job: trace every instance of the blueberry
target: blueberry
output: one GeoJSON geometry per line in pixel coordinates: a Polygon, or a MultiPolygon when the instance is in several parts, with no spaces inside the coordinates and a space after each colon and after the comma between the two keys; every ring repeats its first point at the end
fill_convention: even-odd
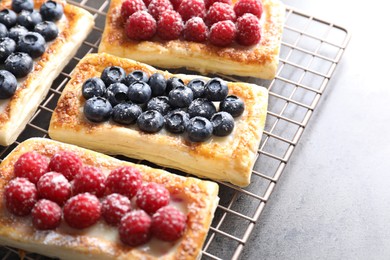
{"type": "Polygon", "coordinates": [[[228,113],[223,111],[215,114],[211,117],[211,123],[213,127],[213,134],[217,136],[226,136],[230,134],[233,131],[234,127],[234,118],[228,113]]]}
{"type": "Polygon", "coordinates": [[[201,142],[205,141],[211,137],[212,136],[213,128],[211,122],[207,119],[206,118],[197,116],[198,117],[193,117],[189,122],[186,129],[188,139],[193,142],[201,142]]]}
{"type": "Polygon", "coordinates": [[[170,91],[175,88],[179,86],[184,86],[184,83],[182,79],[176,77],[173,77],[169,78],[166,82],[166,94],[169,94],[170,91]]]}
{"type": "Polygon", "coordinates": [[[164,76],[160,73],[155,73],[150,76],[148,83],[151,88],[152,92],[152,96],[159,96],[164,95],[166,88],[167,83],[164,76]]]}
{"type": "Polygon", "coordinates": [[[19,14],[19,15],[17,19],[17,23],[25,27],[30,30],[33,30],[36,25],[41,22],[42,22],[42,18],[39,12],[35,11],[31,12],[24,10],[19,14]]]}
{"type": "Polygon", "coordinates": [[[205,97],[211,101],[222,101],[228,94],[228,87],[226,82],[219,78],[213,78],[206,83],[205,88],[205,97]]]}
{"type": "Polygon", "coordinates": [[[102,97],[92,97],[85,102],[84,107],[84,114],[87,119],[93,122],[102,122],[106,121],[110,118],[112,111],[112,107],[109,101],[102,97]]]}
{"type": "Polygon", "coordinates": [[[3,63],[8,57],[10,55],[14,52],[16,48],[16,44],[15,41],[10,38],[3,38],[1,39],[0,40],[0,62],[3,63]]]}
{"type": "Polygon", "coordinates": [[[190,119],[188,114],[184,111],[175,110],[168,114],[165,118],[165,126],[166,130],[172,133],[183,133],[187,127],[190,119]]]}
{"type": "Polygon", "coordinates": [[[46,42],[51,41],[57,38],[59,32],[58,29],[57,25],[53,22],[49,21],[44,21],[40,23],[39,23],[34,27],[34,31],[42,35],[46,41],[46,42]]]}
{"type": "Polygon", "coordinates": [[[141,107],[133,103],[120,103],[113,108],[112,119],[115,122],[125,125],[129,125],[136,122],[138,117],[141,115],[142,111],[141,107]]]}
{"type": "Polygon", "coordinates": [[[94,78],[90,78],[85,81],[82,86],[82,94],[85,99],[87,99],[91,98],[95,96],[98,97],[103,97],[106,91],[106,88],[104,83],[101,79],[97,77],[92,77],[94,78]]]}
{"type": "Polygon", "coordinates": [[[151,90],[150,86],[146,83],[142,81],[138,81],[136,82],[135,82],[129,86],[128,95],[129,99],[133,102],[137,104],[141,104],[145,103],[149,101],[151,97],[151,90]]]}
{"type": "Polygon", "coordinates": [[[171,112],[171,106],[169,105],[169,101],[168,97],[164,96],[157,96],[159,97],[155,97],[149,100],[146,107],[147,110],[155,110],[159,112],[163,115],[166,115],[170,110],[171,112]]]}
{"type": "Polygon", "coordinates": [[[201,79],[193,79],[187,84],[187,88],[188,87],[192,90],[194,95],[194,99],[199,98],[204,96],[204,92],[205,90],[204,85],[205,87],[205,81],[201,79]]]}
{"type": "Polygon", "coordinates": [[[3,24],[0,23],[0,38],[4,38],[8,36],[8,31],[7,27],[3,24]]]}
{"type": "Polygon", "coordinates": [[[187,107],[190,105],[193,99],[193,93],[191,89],[185,86],[179,86],[170,91],[169,94],[169,102],[171,106],[180,108],[187,107]]]}
{"type": "Polygon", "coordinates": [[[149,78],[148,74],[146,72],[139,70],[135,70],[133,71],[127,75],[124,81],[124,83],[128,85],[129,86],[133,83],[137,81],[142,81],[147,83],[149,78]]]}
{"type": "Polygon", "coordinates": [[[23,26],[19,25],[17,25],[11,28],[10,29],[8,33],[8,37],[12,39],[17,43],[19,42],[20,38],[24,35],[29,32],[28,29],[23,26]]]}
{"type": "Polygon", "coordinates": [[[31,11],[29,12],[33,11],[34,7],[34,3],[33,0],[12,0],[12,9],[17,13],[19,13],[24,10],[31,11]]]}
{"type": "Polygon", "coordinates": [[[17,86],[17,80],[13,74],[5,70],[0,70],[0,99],[7,99],[11,97],[12,97],[16,90],[17,86]]]}
{"type": "Polygon", "coordinates": [[[121,83],[113,83],[108,87],[105,95],[107,99],[111,104],[113,106],[114,106],[120,103],[124,102],[128,100],[127,94],[128,92],[128,88],[125,84],[121,83]]]}
{"type": "Polygon", "coordinates": [[[45,51],[45,45],[46,43],[43,37],[43,36],[38,33],[34,32],[29,32],[24,35],[20,37],[17,48],[18,51],[28,53],[33,59],[42,56],[42,55],[45,51]]]}
{"type": "Polygon", "coordinates": [[[63,12],[63,8],[61,4],[54,1],[48,1],[41,5],[40,9],[40,13],[43,19],[47,21],[57,21],[62,18],[63,12]]]}
{"type": "Polygon", "coordinates": [[[232,95],[228,96],[220,103],[220,110],[223,111],[227,112],[233,116],[233,117],[237,117],[243,114],[243,113],[245,109],[245,105],[243,101],[243,100],[236,96],[232,95]]]}
{"type": "Polygon", "coordinates": [[[211,118],[213,114],[217,112],[215,105],[210,101],[204,98],[198,98],[191,102],[191,103],[188,108],[188,112],[190,117],[201,116],[206,118],[209,119],[211,118]]]}
{"type": "Polygon", "coordinates": [[[140,129],[145,132],[151,133],[155,133],[159,131],[163,128],[164,123],[164,119],[162,115],[157,111],[153,110],[149,110],[144,112],[139,116],[137,120],[137,124],[140,129]]]}
{"type": "Polygon", "coordinates": [[[13,53],[6,59],[5,64],[5,69],[12,73],[16,78],[21,78],[27,76],[29,72],[31,72],[33,68],[33,61],[31,57],[26,53],[20,52],[15,52],[17,53],[13,53]]]}
{"type": "Polygon", "coordinates": [[[4,9],[0,11],[0,23],[4,24],[8,29],[16,25],[17,17],[16,13],[13,11],[9,9],[4,9]]]}
{"type": "Polygon", "coordinates": [[[111,66],[105,68],[102,73],[101,78],[105,84],[107,86],[111,85],[111,84],[119,82],[123,82],[124,79],[126,75],[126,73],[123,68],[122,68],[118,66],[111,66]]]}

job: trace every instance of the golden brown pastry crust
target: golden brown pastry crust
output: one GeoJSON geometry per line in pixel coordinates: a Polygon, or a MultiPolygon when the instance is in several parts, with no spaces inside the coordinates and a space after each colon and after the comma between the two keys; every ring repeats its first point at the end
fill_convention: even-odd
{"type": "MultiPolygon", "coordinates": [[[[0,145],[8,145],[14,142],[34,113],[49,90],[53,80],[57,77],[65,66],[73,56],[83,41],[92,29],[94,22],[93,16],[83,9],[67,4],[63,0],[65,18],[60,21],[62,28],[57,38],[51,42],[45,52],[41,57],[34,60],[34,68],[20,84],[15,93],[10,99],[1,101],[2,110],[0,114],[0,145]]],[[[5,0],[0,3],[0,9],[11,7],[11,0],[5,0]]],[[[45,0],[34,0],[35,8],[39,8],[45,0]]]]}
{"type": "Polygon", "coordinates": [[[130,166],[138,168],[142,175],[143,181],[163,184],[170,192],[172,196],[182,199],[186,205],[187,213],[187,226],[183,237],[171,246],[172,251],[160,256],[166,259],[195,259],[200,253],[210,225],[218,200],[218,184],[208,181],[203,181],[193,178],[188,178],[171,174],[165,171],[126,162],[95,152],[74,146],[43,138],[32,138],[20,144],[0,165],[0,243],[45,255],[67,259],[156,259],[159,255],[154,255],[139,248],[131,248],[118,241],[111,241],[103,235],[98,237],[84,234],[80,232],[69,232],[59,229],[52,231],[38,231],[32,227],[30,217],[17,217],[12,215],[6,210],[4,202],[4,189],[6,185],[13,177],[13,169],[16,161],[24,152],[35,151],[49,158],[55,153],[66,150],[74,152],[80,156],[84,164],[101,168],[106,173],[119,166],[130,166]]]}
{"type": "MultiPolygon", "coordinates": [[[[105,28],[99,48],[99,52],[106,52],[121,57],[125,57],[152,65],[164,68],[171,68],[184,67],[204,73],[220,73],[232,75],[257,77],[267,79],[271,79],[275,76],[278,64],[282,30],[283,30],[284,14],[285,10],[283,4],[278,0],[263,0],[263,15],[261,19],[262,29],[262,35],[261,42],[255,46],[247,47],[235,45],[231,47],[222,48],[208,44],[191,42],[182,40],[162,41],[155,40],[151,41],[135,41],[128,39],[124,32],[123,26],[120,15],[120,11],[122,0],[111,0],[111,4],[107,15],[105,28]]],[[[237,1],[233,0],[233,4],[237,1]]]]}
{"type": "MultiPolygon", "coordinates": [[[[268,100],[268,92],[265,88],[248,83],[228,82],[229,94],[236,95],[243,99],[245,103],[245,109],[244,114],[235,120],[235,128],[232,134],[223,138],[214,136],[208,141],[201,143],[191,143],[180,135],[169,134],[164,130],[156,134],[148,134],[137,130],[136,126],[125,127],[111,122],[99,123],[93,123],[85,119],[82,109],[85,101],[81,93],[82,83],[90,77],[100,76],[105,67],[114,65],[122,67],[128,73],[133,70],[139,69],[145,71],[150,75],[158,70],[147,65],[130,60],[120,58],[106,54],[90,54],[81,60],[75,69],[71,79],[64,90],[53,113],[49,128],[49,134],[51,138],[65,142],[75,144],[109,154],[121,154],[129,157],[147,160],[160,165],[181,170],[196,175],[218,180],[228,181],[239,186],[245,186],[249,185],[253,165],[255,161],[265,122],[268,100]]],[[[183,79],[185,83],[197,76],[185,75],[174,75],[183,79]]],[[[173,75],[165,71],[160,71],[167,78],[173,75]]]]}

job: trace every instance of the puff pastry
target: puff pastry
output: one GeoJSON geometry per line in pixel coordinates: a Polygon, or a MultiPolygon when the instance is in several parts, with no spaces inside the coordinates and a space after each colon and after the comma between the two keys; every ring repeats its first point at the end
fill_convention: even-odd
{"type": "Polygon", "coordinates": [[[0,183],[0,243],[32,252],[63,259],[155,259],[161,257],[165,259],[194,259],[200,254],[202,245],[205,239],[218,202],[218,185],[213,182],[173,175],[165,171],[126,162],[95,152],[74,146],[43,138],[32,138],[22,143],[12,152],[7,157],[1,164],[0,169],[1,178],[0,183]],[[98,167],[107,173],[119,166],[132,166],[138,168],[142,175],[143,180],[148,182],[152,181],[163,184],[170,191],[171,195],[180,198],[183,207],[187,214],[187,226],[183,236],[173,244],[152,239],[148,244],[133,248],[122,244],[119,240],[116,229],[99,222],[93,227],[77,231],[68,227],[63,223],[59,228],[49,231],[38,231],[32,227],[30,217],[16,217],[8,212],[4,203],[4,188],[13,176],[13,169],[16,161],[24,152],[36,151],[45,156],[51,157],[55,153],[64,150],[73,152],[81,157],[83,164],[98,167]]]}
{"type": "MultiPolygon", "coordinates": [[[[222,48],[203,43],[198,43],[181,40],[163,41],[135,41],[128,39],[124,32],[123,26],[121,22],[120,11],[122,0],[112,0],[107,16],[106,21],[105,28],[99,48],[99,52],[106,52],[121,57],[129,58],[155,66],[166,68],[174,68],[183,67],[203,73],[219,73],[233,75],[257,77],[267,79],[271,79],[275,76],[278,64],[285,9],[282,3],[278,0],[262,0],[263,6],[263,14],[261,19],[262,31],[262,38],[259,44],[249,47],[245,47],[236,45],[231,47],[222,48]]],[[[234,4],[237,0],[232,1],[234,4]]]]}
{"type": "MultiPolygon", "coordinates": [[[[49,134],[51,138],[85,147],[109,154],[119,154],[134,158],[147,160],[160,165],[181,170],[199,176],[219,180],[228,181],[239,186],[247,186],[250,182],[251,173],[264,127],[268,101],[268,91],[262,87],[247,83],[228,82],[229,93],[240,97],[245,103],[245,110],[243,115],[236,119],[233,133],[226,137],[213,137],[204,143],[191,143],[181,136],[171,134],[163,129],[158,134],[149,134],[139,131],[135,126],[125,127],[111,122],[99,123],[93,123],[84,118],[83,107],[85,100],[82,96],[81,90],[83,82],[89,78],[99,76],[105,67],[113,65],[120,66],[128,73],[133,70],[142,70],[150,75],[157,71],[153,67],[131,60],[121,58],[106,54],[89,54],[81,60],[75,69],[71,79],[64,90],[53,113],[49,128],[49,134]]],[[[197,76],[177,74],[185,83],[197,76]]],[[[167,72],[159,71],[167,78],[173,75],[167,72]]]]}
{"type": "MultiPolygon", "coordinates": [[[[64,6],[64,16],[57,23],[59,30],[59,35],[55,40],[49,43],[45,52],[41,57],[34,60],[34,68],[27,76],[18,82],[18,87],[14,95],[9,99],[0,101],[0,145],[9,145],[14,142],[23,130],[37,108],[48,92],[52,83],[76,52],[93,27],[94,23],[93,16],[88,12],[80,8],[62,2],[64,6]]],[[[5,0],[0,2],[0,9],[11,7],[11,0],[5,0]]],[[[44,0],[34,0],[36,9],[45,2],[44,0]]]]}

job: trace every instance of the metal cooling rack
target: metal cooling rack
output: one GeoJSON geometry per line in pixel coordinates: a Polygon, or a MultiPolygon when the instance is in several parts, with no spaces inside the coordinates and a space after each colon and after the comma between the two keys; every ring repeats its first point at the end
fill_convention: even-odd
{"type": "MultiPolygon", "coordinates": [[[[251,184],[244,189],[228,184],[220,182],[220,191],[219,195],[221,199],[203,249],[202,259],[238,259],[242,252],[273,190],[289,160],[324,92],[347,46],[350,36],[347,30],[332,23],[324,21],[291,8],[287,6],[285,23],[280,56],[280,64],[277,75],[273,81],[267,81],[251,78],[238,78],[224,77],[228,80],[252,82],[267,87],[270,92],[268,115],[262,141],[258,151],[258,157],[253,171],[251,184]]],[[[0,147],[0,161],[19,143],[31,137],[48,137],[47,130],[51,116],[62,90],[69,80],[69,74],[81,58],[87,53],[96,52],[104,26],[105,17],[109,4],[109,0],[79,0],[67,2],[83,7],[94,14],[96,24],[93,30],[75,56],[54,82],[49,93],[17,141],[13,145],[6,147],[0,147]]],[[[20,259],[21,252],[16,249],[5,247],[0,247],[0,259],[20,259]]],[[[21,253],[25,259],[48,259],[40,255],[21,253]]]]}

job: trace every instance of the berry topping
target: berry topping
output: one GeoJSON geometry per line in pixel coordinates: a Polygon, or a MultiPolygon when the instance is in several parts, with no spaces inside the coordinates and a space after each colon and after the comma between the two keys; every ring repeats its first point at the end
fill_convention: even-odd
{"type": "Polygon", "coordinates": [[[213,45],[221,47],[225,47],[233,43],[234,40],[236,36],[236,29],[235,24],[231,21],[221,21],[212,25],[210,29],[209,40],[213,45]]]}
{"type": "Polygon", "coordinates": [[[84,107],[84,114],[87,119],[93,122],[101,122],[106,121],[110,118],[112,111],[112,107],[109,101],[102,97],[92,97],[85,102],[84,107]]]}
{"type": "Polygon", "coordinates": [[[25,27],[29,30],[33,30],[36,25],[41,22],[42,22],[42,18],[39,12],[35,11],[30,12],[30,11],[23,10],[19,15],[17,19],[17,23],[25,27]]]}
{"type": "Polygon", "coordinates": [[[42,175],[48,171],[48,159],[37,152],[27,152],[20,156],[16,162],[14,166],[14,173],[16,177],[21,177],[26,178],[32,183],[36,184],[42,175]]]}
{"type": "Polygon", "coordinates": [[[192,17],[192,18],[188,20],[185,24],[183,31],[183,36],[185,40],[197,42],[201,43],[206,41],[208,36],[208,29],[205,23],[202,18],[198,17],[192,17]]]}
{"type": "Polygon", "coordinates": [[[164,76],[160,73],[155,73],[150,76],[148,83],[151,88],[152,94],[152,96],[159,96],[164,95],[166,88],[167,83],[164,76]]]}
{"type": "Polygon", "coordinates": [[[176,110],[171,112],[165,117],[165,127],[169,132],[174,133],[183,133],[185,130],[188,124],[190,119],[188,114],[184,111],[176,110]]]}
{"type": "Polygon", "coordinates": [[[217,112],[215,105],[210,101],[204,98],[198,98],[191,102],[190,106],[188,108],[188,113],[191,118],[198,116],[204,117],[208,119],[210,119],[211,118],[213,114],[217,112]]]}
{"type": "Polygon", "coordinates": [[[187,126],[186,130],[188,137],[189,140],[193,142],[201,142],[205,141],[211,137],[213,130],[213,128],[211,122],[207,119],[203,117],[196,116],[196,117],[191,118],[187,126]]]}
{"type": "Polygon", "coordinates": [[[205,19],[206,25],[210,26],[220,21],[230,21],[234,22],[236,20],[236,16],[233,9],[231,5],[219,2],[215,2],[209,9],[206,15],[205,19]]]}
{"type": "Polygon", "coordinates": [[[8,37],[12,39],[17,43],[19,42],[20,37],[21,37],[27,33],[29,32],[28,29],[23,26],[19,25],[15,25],[15,26],[9,29],[8,37]]]}
{"type": "Polygon", "coordinates": [[[254,15],[258,18],[260,19],[263,11],[263,8],[261,0],[239,0],[239,1],[235,3],[234,8],[235,13],[238,18],[246,13],[250,13],[254,15]]]}
{"type": "Polygon", "coordinates": [[[224,3],[230,5],[232,5],[232,1],[230,0],[205,0],[204,3],[205,1],[205,5],[207,9],[216,2],[219,2],[224,3]]]}
{"type": "Polygon", "coordinates": [[[163,128],[164,124],[164,118],[161,113],[155,110],[144,111],[137,119],[137,124],[140,130],[141,130],[148,133],[155,133],[159,131],[163,128]]]}
{"type": "Polygon", "coordinates": [[[121,10],[121,16],[123,21],[125,22],[128,18],[130,16],[134,13],[138,11],[142,11],[147,9],[146,8],[145,3],[141,0],[126,0],[122,3],[121,10]]]}
{"type": "Polygon", "coordinates": [[[16,13],[20,13],[22,10],[33,11],[34,5],[34,4],[33,0],[12,0],[12,8],[16,13]]]}
{"type": "Polygon", "coordinates": [[[146,83],[142,81],[137,81],[135,82],[129,86],[128,93],[127,93],[130,100],[135,103],[138,104],[143,104],[149,101],[151,97],[152,94],[150,86],[146,83]]]}
{"type": "Polygon", "coordinates": [[[62,18],[63,12],[63,8],[61,4],[54,1],[48,1],[44,3],[43,3],[40,8],[40,13],[43,19],[47,21],[57,21],[62,18]]]}
{"type": "Polygon", "coordinates": [[[8,57],[10,55],[14,52],[16,48],[16,44],[14,40],[10,38],[0,38],[0,62],[3,63],[8,57]]]}
{"type": "Polygon", "coordinates": [[[127,103],[121,103],[117,105],[113,108],[112,116],[112,120],[117,123],[125,125],[129,125],[136,122],[137,119],[142,112],[142,111],[141,107],[133,103],[129,102],[127,103]]]}
{"type": "Polygon", "coordinates": [[[155,35],[157,27],[156,22],[152,15],[145,11],[138,11],[130,16],[127,21],[125,27],[125,32],[127,36],[128,37],[133,40],[139,40],[137,41],[145,40],[149,40],[155,35]]]}
{"type": "Polygon", "coordinates": [[[204,80],[200,79],[194,79],[189,82],[188,81],[187,87],[188,87],[193,91],[194,99],[199,98],[204,96],[204,88],[205,84],[206,84],[204,80]]]}
{"type": "Polygon", "coordinates": [[[176,77],[172,77],[168,79],[166,83],[166,92],[168,95],[170,91],[175,88],[179,86],[184,86],[184,83],[182,79],[176,77]]]}
{"type": "Polygon", "coordinates": [[[186,216],[176,208],[172,206],[166,206],[161,208],[153,215],[152,220],[152,225],[151,230],[153,235],[157,238],[166,241],[174,241],[180,238],[183,234],[185,230],[186,224],[186,216]]]}
{"type": "Polygon", "coordinates": [[[7,37],[8,35],[8,30],[6,26],[4,24],[0,23],[0,39],[3,38],[7,37]]]}
{"type": "Polygon", "coordinates": [[[205,96],[208,100],[213,101],[222,101],[227,97],[228,93],[228,87],[227,83],[223,80],[219,78],[213,78],[206,83],[205,88],[205,96]]]}
{"type": "Polygon", "coordinates": [[[104,96],[106,91],[106,87],[104,83],[101,79],[97,77],[92,77],[94,78],[90,78],[85,81],[82,86],[82,94],[85,99],[88,99],[94,97],[100,97],[104,96]]]}
{"type": "Polygon", "coordinates": [[[7,99],[11,97],[12,97],[16,90],[17,86],[17,80],[13,74],[5,70],[0,70],[0,99],[7,99]]]}
{"type": "Polygon", "coordinates": [[[57,27],[55,23],[50,21],[44,21],[40,23],[39,23],[34,27],[34,31],[42,35],[44,38],[46,42],[54,40],[58,35],[59,32],[57,27]]]}
{"type": "Polygon", "coordinates": [[[118,228],[119,236],[121,241],[125,244],[133,247],[141,245],[149,241],[151,237],[151,231],[150,233],[151,225],[152,221],[150,217],[145,211],[141,210],[136,210],[126,214],[122,219],[118,228]]]}
{"type": "Polygon", "coordinates": [[[17,18],[17,16],[15,12],[9,9],[4,9],[0,11],[0,23],[4,24],[8,29],[12,27],[16,24],[17,18]]]}
{"type": "Polygon", "coordinates": [[[173,10],[173,7],[169,0],[152,0],[148,6],[148,11],[153,17],[157,22],[159,20],[161,15],[167,11],[169,10],[173,10]]]}
{"type": "Polygon", "coordinates": [[[63,205],[71,196],[71,186],[68,180],[61,174],[57,172],[47,172],[40,178],[37,184],[37,189],[39,197],[53,201],[59,205],[63,205]]]}
{"type": "Polygon", "coordinates": [[[65,222],[71,227],[78,229],[81,229],[89,227],[95,224],[99,219],[101,215],[101,205],[97,197],[91,194],[87,193],[83,193],[75,196],[69,199],[66,203],[63,208],[63,214],[65,222]]]}
{"type": "Polygon", "coordinates": [[[166,40],[174,40],[179,38],[183,29],[184,25],[181,17],[180,14],[173,10],[166,10],[165,12],[161,14],[160,18],[157,23],[157,34],[161,39],[166,40]]]}
{"type": "Polygon", "coordinates": [[[73,180],[74,176],[79,173],[81,172],[82,166],[82,162],[79,156],[76,154],[72,152],[67,151],[63,151],[55,154],[51,157],[49,165],[49,170],[57,172],[63,174],[68,181],[69,181],[73,180]]]}
{"type": "Polygon", "coordinates": [[[139,171],[135,168],[128,166],[123,166],[112,170],[106,180],[106,188],[112,193],[118,193],[128,197],[130,199],[136,194],[142,183],[141,175],[139,171]]]}
{"type": "Polygon", "coordinates": [[[107,223],[111,225],[116,226],[120,223],[121,218],[128,212],[131,210],[131,203],[129,199],[125,196],[115,193],[108,195],[102,202],[102,209],[101,207],[102,212],[102,216],[107,223]]]}
{"type": "Polygon", "coordinates": [[[178,7],[177,11],[181,16],[184,22],[185,21],[186,21],[193,17],[198,17],[202,18],[205,16],[206,12],[205,4],[203,0],[183,0],[180,4],[179,9],[178,7]]]}
{"type": "Polygon", "coordinates": [[[74,195],[75,194],[83,193],[87,192],[96,196],[99,197],[103,196],[105,191],[105,176],[100,168],[89,166],[85,166],[80,173],[79,173],[74,177],[73,182],[72,190],[74,195]]]}
{"type": "Polygon", "coordinates": [[[61,207],[57,204],[56,203],[49,200],[43,199],[37,202],[33,208],[31,214],[32,212],[32,222],[34,227],[39,230],[49,230],[57,228],[60,225],[61,221],[62,214],[61,207]]]}
{"type": "Polygon", "coordinates": [[[17,51],[24,52],[30,55],[32,59],[40,57],[45,51],[45,40],[41,34],[34,32],[28,32],[19,38],[18,46],[17,47],[17,51]]]}
{"type": "Polygon", "coordinates": [[[128,88],[125,84],[117,82],[110,85],[107,89],[105,95],[107,99],[111,104],[113,106],[126,101],[128,100],[127,92],[128,94],[128,88]]]}
{"type": "Polygon", "coordinates": [[[17,177],[17,178],[13,179],[9,182],[5,188],[5,199],[6,207],[9,212],[18,216],[24,216],[29,215],[36,202],[38,197],[37,192],[35,185],[25,178],[21,178],[17,177]]]}
{"type": "Polygon", "coordinates": [[[185,86],[178,86],[170,91],[169,94],[169,101],[170,105],[177,108],[181,108],[188,107],[191,103],[193,99],[193,93],[191,89],[185,86]]]}
{"type": "Polygon", "coordinates": [[[146,83],[148,83],[149,77],[147,73],[143,71],[139,70],[134,70],[126,76],[125,81],[125,82],[127,85],[131,85],[133,83],[137,81],[142,81],[146,83]]]}
{"type": "Polygon", "coordinates": [[[28,75],[28,73],[32,71],[33,67],[33,61],[31,57],[26,53],[21,52],[17,52],[10,55],[9,55],[5,62],[5,69],[12,73],[16,78],[22,78],[28,75]]]}
{"type": "Polygon", "coordinates": [[[151,182],[142,186],[138,191],[136,195],[136,203],[138,207],[144,210],[149,214],[153,214],[160,208],[169,204],[170,194],[168,190],[162,185],[155,183],[151,182]]]}
{"type": "Polygon", "coordinates": [[[242,45],[247,46],[253,45],[259,43],[261,38],[261,28],[260,23],[257,17],[252,14],[248,13],[247,13],[242,16],[238,18],[236,23],[237,29],[237,34],[236,39],[238,43],[242,45]]]}
{"type": "Polygon", "coordinates": [[[233,131],[234,127],[234,118],[228,113],[223,111],[221,112],[216,113],[211,117],[210,121],[213,126],[213,134],[217,136],[226,136],[230,134],[233,131]]]}
{"type": "Polygon", "coordinates": [[[169,104],[169,98],[165,96],[159,96],[151,99],[147,104],[147,110],[155,110],[159,112],[163,115],[166,115],[170,110],[171,112],[171,107],[169,104]]]}
{"type": "Polygon", "coordinates": [[[220,110],[223,111],[227,112],[233,116],[233,117],[237,117],[243,114],[243,113],[245,109],[245,105],[243,101],[239,97],[232,95],[228,96],[220,103],[220,110]]]}
{"type": "Polygon", "coordinates": [[[106,67],[103,71],[101,75],[101,79],[102,79],[106,86],[108,86],[114,83],[121,82],[123,82],[126,76],[126,73],[123,68],[122,68],[118,66],[109,66],[111,67],[106,67]]]}

